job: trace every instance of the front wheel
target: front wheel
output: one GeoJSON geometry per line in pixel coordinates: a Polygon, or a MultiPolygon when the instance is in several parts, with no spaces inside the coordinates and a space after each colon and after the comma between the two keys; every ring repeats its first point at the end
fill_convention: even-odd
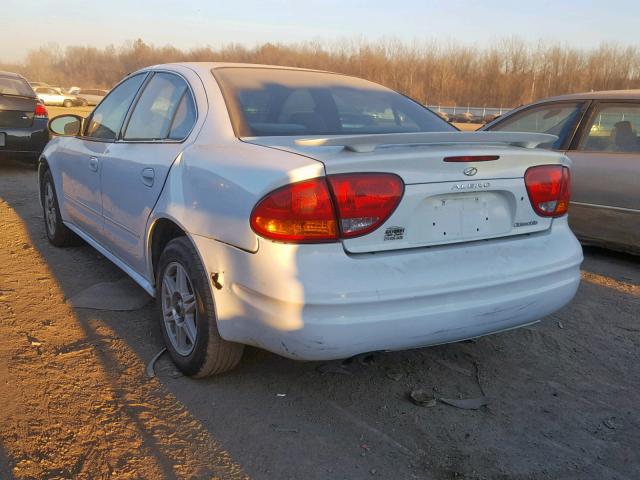
{"type": "Polygon", "coordinates": [[[186,375],[196,377],[204,377],[225,372],[234,368],[240,361],[244,348],[242,344],[229,342],[221,338],[218,332],[213,297],[206,272],[199,259],[197,252],[187,237],[179,237],[169,242],[160,258],[156,280],[157,302],[162,333],[168,350],[175,364],[186,375]]]}
{"type": "Polygon", "coordinates": [[[63,105],[63,107],[68,108],[72,107],[73,106],[73,102],[70,100],[64,100],[63,105]]]}

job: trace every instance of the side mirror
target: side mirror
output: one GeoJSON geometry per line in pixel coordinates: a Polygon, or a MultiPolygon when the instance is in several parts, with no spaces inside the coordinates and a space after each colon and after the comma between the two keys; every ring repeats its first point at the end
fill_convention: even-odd
{"type": "Polygon", "coordinates": [[[82,130],[83,118],[77,115],[61,115],[50,120],[48,127],[53,134],[61,136],[78,136],[82,130]]]}

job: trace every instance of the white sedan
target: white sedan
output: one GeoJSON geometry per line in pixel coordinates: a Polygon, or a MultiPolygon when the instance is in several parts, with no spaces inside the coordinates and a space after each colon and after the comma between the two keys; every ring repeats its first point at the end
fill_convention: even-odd
{"type": "Polygon", "coordinates": [[[336,359],[372,351],[405,349],[462,340],[530,324],[566,305],[574,296],[580,280],[581,247],[567,225],[571,162],[562,154],[533,147],[554,138],[543,134],[458,132],[431,111],[392,90],[364,80],[333,73],[270,66],[205,63],[158,65],[130,74],[116,86],[86,120],[69,114],[51,120],[54,137],[40,157],[39,176],[47,236],[54,245],[63,246],[82,238],[116,264],[157,299],[159,324],[172,359],[185,374],[199,377],[230,370],[239,362],[246,343],[295,359],[336,359]]]}
{"type": "Polygon", "coordinates": [[[65,94],[58,88],[46,86],[38,86],[34,90],[39,99],[47,106],[63,106],[65,107],[82,106],[86,105],[86,101],[72,94],[65,94]]]}

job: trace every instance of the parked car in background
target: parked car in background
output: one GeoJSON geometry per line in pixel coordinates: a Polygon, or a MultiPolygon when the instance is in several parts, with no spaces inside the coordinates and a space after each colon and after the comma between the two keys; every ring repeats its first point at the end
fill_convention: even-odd
{"type": "Polygon", "coordinates": [[[78,89],[75,95],[82,98],[86,100],[88,105],[93,106],[97,105],[107,94],[109,90],[97,89],[78,89]]]}
{"type": "Polygon", "coordinates": [[[338,359],[369,351],[405,349],[471,338],[532,323],[564,306],[574,296],[580,281],[581,247],[566,223],[570,187],[569,162],[565,155],[533,147],[556,137],[538,134],[459,132],[428,109],[398,93],[371,82],[339,74],[290,68],[236,64],[195,63],[160,65],[134,72],[117,85],[87,119],[67,114],[50,121],[55,135],[43,153],[38,174],[47,235],[52,245],[65,246],[78,234],[132,277],[157,300],[159,325],[173,360],[186,375],[203,376],[232,369],[239,361],[246,343],[295,359],[338,359]]]}
{"type": "Polygon", "coordinates": [[[492,122],[498,118],[499,116],[500,118],[500,114],[487,114],[482,117],[482,123],[486,124],[492,122]]]}
{"type": "Polygon", "coordinates": [[[67,89],[58,86],[48,85],[46,86],[54,90],[60,94],[69,94],[71,93],[67,91],[67,89]]]}
{"type": "Polygon", "coordinates": [[[47,127],[48,119],[48,113],[44,105],[40,102],[32,88],[24,78],[16,73],[6,72],[0,72],[0,158],[22,159],[36,161],[49,139],[49,132],[47,127]]]}
{"type": "Polygon", "coordinates": [[[640,255],[640,90],[624,90],[564,95],[539,101],[513,110],[483,128],[488,131],[550,133],[558,136],[556,140],[545,147],[563,152],[573,161],[570,224],[575,233],[586,243],[591,243],[640,255]]]}
{"type": "Polygon", "coordinates": [[[77,96],[62,93],[60,89],[55,87],[48,86],[46,87],[35,87],[35,92],[45,105],[70,107],[77,106],[83,106],[87,104],[85,100],[77,96]]]}
{"type": "Polygon", "coordinates": [[[472,123],[475,119],[474,115],[470,112],[459,112],[461,113],[457,113],[450,116],[450,121],[456,123],[472,123]]]}
{"type": "Polygon", "coordinates": [[[434,113],[444,120],[448,122],[450,121],[449,116],[446,112],[442,111],[434,111],[434,113]]]}
{"type": "Polygon", "coordinates": [[[29,81],[29,85],[30,84],[32,88],[41,87],[45,87],[49,86],[48,84],[44,82],[40,82],[34,81],[33,82],[29,81]]]}

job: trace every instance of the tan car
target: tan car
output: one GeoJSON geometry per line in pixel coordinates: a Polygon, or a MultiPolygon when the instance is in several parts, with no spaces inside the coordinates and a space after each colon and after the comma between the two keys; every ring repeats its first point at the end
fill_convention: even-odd
{"type": "Polygon", "coordinates": [[[640,90],[623,90],[564,95],[546,99],[516,109],[486,125],[483,130],[499,131],[551,133],[558,136],[558,141],[545,147],[565,152],[573,160],[571,208],[569,218],[572,229],[584,243],[601,245],[612,249],[640,254],[640,134],[640,90]]]}

